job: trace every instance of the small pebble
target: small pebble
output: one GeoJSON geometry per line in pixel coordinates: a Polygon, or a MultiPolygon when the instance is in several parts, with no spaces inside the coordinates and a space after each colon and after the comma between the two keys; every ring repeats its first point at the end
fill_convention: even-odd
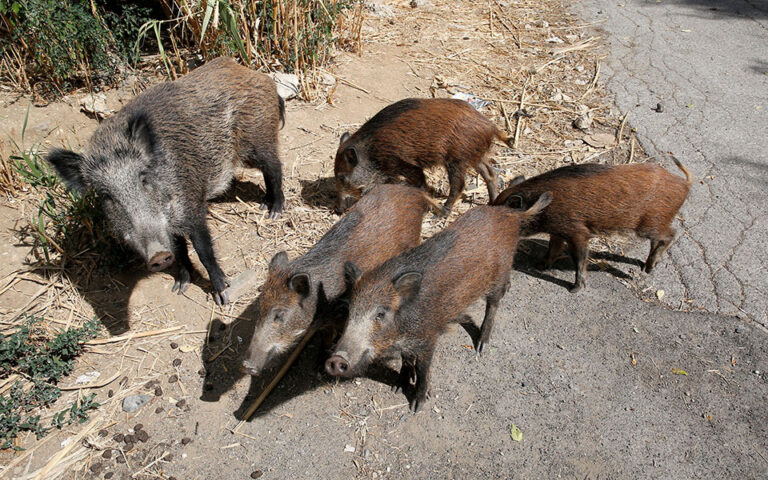
{"type": "Polygon", "coordinates": [[[142,430],[143,430],[144,427],[143,424],[139,423],[134,426],[134,432],[138,432],[142,430]]]}
{"type": "Polygon", "coordinates": [[[176,366],[180,366],[182,362],[181,359],[177,358],[173,360],[172,365],[178,367],[176,366]]]}
{"type": "Polygon", "coordinates": [[[177,349],[179,345],[175,342],[171,342],[170,344],[170,348],[175,349],[177,349]]]}
{"type": "Polygon", "coordinates": [[[192,441],[190,437],[183,437],[181,441],[182,445],[186,445],[190,443],[192,441]]]}
{"type": "Polygon", "coordinates": [[[135,443],[136,439],[135,435],[129,434],[131,435],[126,435],[124,438],[124,442],[127,444],[132,443],[130,444],[135,443]]]}
{"type": "Polygon", "coordinates": [[[136,436],[139,441],[143,443],[147,442],[149,438],[149,434],[146,431],[142,430],[138,432],[136,436]]]}
{"type": "Polygon", "coordinates": [[[103,465],[99,463],[95,463],[91,465],[90,470],[94,473],[98,474],[103,469],[103,465]]]}
{"type": "Polygon", "coordinates": [[[260,478],[263,474],[263,472],[258,470],[256,470],[250,474],[250,476],[252,479],[256,479],[260,478]]]}
{"type": "Polygon", "coordinates": [[[156,414],[159,414],[163,412],[165,410],[161,407],[157,407],[155,411],[156,414]]]}
{"type": "Polygon", "coordinates": [[[114,472],[106,472],[103,478],[108,480],[112,478],[114,474],[114,472]]]}
{"type": "Polygon", "coordinates": [[[657,105],[655,109],[654,110],[658,113],[662,113],[664,110],[663,104],[661,103],[657,103],[657,105]]]}
{"type": "Polygon", "coordinates": [[[119,443],[123,441],[125,437],[124,434],[118,433],[113,436],[113,440],[119,443]]]}
{"type": "Polygon", "coordinates": [[[183,408],[186,404],[186,400],[184,399],[182,399],[178,401],[177,400],[176,407],[181,408],[183,408]]]}
{"type": "Polygon", "coordinates": [[[160,386],[156,386],[154,392],[155,396],[161,396],[163,395],[163,391],[161,387],[160,386]]]}
{"type": "Polygon", "coordinates": [[[106,437],[108,435],[108,431],[105,429],[101,429],[98,434],[100,438],[101,437],[106,437]]]}
{"type": "Polygon", "coordinates": [[[112,456],[112,450],[110,449],[106,449],[102,454],[102,458],[106,459],[110,459],[112,456]]]}
{"type": "Polygon", "coordinates": [[[108,398],[112,398],[114,395],[114,391],[110,389],[108,392],[108,398]]]}
{"type": "Polygon", "coordinates": [[[128,452],[134,448],[134,443],[126,443],[123,449],[126,452],[128,452]]]}
{"type": "Polygon", "coordinates": [[[126,461],[123,455],[122,454],[117,456],[116,457],[116,462],[122,464],[126,462],[126,461]]]}
{"type": "Polygon", "coordinates": [[[127,413],[131,413],[137,410],[142,407],[152,399],[152,397],[148,395],[133,395],[128,397],[123,400],[122,409],[127,413]]]}
{"type": "Polygon", "coordinates": [[[178,380],[178,376],[175,374],[174,374],[170,376],[168,380],[168,383],[176,383],[178,380]]]}
{"type": "Polygon", "coordinates": [[[165,457],[163,458],[167,461],[171,461],[173,458],[173,454],[170,454],[170,453],[165,457]]]}

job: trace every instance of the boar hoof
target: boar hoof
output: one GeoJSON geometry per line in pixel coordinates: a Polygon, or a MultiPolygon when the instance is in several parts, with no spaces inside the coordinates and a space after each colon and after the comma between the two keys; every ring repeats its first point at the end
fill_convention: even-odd
{"type": "Polygon", "coordinates": [[[423,396],[418,396],[410,401],[410,409],[413,413],[417,413],[426,402],[429,397],[429,395],[425,395],[423,396]]]}
{"type": "Polygon", "coordinates": [[[584,288],[585,284],[582,282],[576,282],[573,286],[569,288],[569,291],[572,293],[576,293],[580,291],[584,288]]]}
{"type": "Polygon", "coordinates": [[[654,267],[654,266],[652,263],[646,262],[644,267],[644,271],[646,274],[650,274],[652,271],[654,267]]]}
{"type": "Polygon", "coordinates": [[[392,384],[391,391],[394,393],[399,393],[404,390],[404,385],[401,385],[403,384],[399,382],[393,385],[392,384]]]}
{"type": "Polygon", "coordinates": [[[185,268],[181,267],[179,271],[172,288],[172,292],[176,292],[178,295],[182,295],[188,288],[190,284],[191,278],[190,272],[185,268]]]}
{"type": "Polygon", "coordinates": [[[226,277],[222,276],[217,279],[212,281],[214,292],[212,293],[215,303],[220,306],[229,303],[229,299],[227,289],[230,285],[229,281],[226,277]]]}
{"type": "Polygon", "coordinates": [[[488,346],[488,341],[479,340],[477,343],[476,347],[476,351],[478,355],[482,355],[485,351],[487,344],[488,346]]]}

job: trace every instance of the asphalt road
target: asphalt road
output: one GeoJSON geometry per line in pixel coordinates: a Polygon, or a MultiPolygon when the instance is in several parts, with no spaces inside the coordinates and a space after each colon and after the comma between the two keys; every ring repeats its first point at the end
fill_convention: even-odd
{"type": "MultiPolygon", "coordinates": [[[[641,1],[587,0],[574,6],[586,22],[600,22],[610,54],[603,65],[604,78],[622,112],[630,112],[629,121],[636,128],[640,141],[650,155],[660,157],[672,151],[694,174],[697,181],[682,212],[684,219],[677,244],[670,249],[668,259],[653,275],[653,283],[666,291],[663,301],[674,307],[689,304],[707,311],[736,316],[768,326],[768,154],[765,149],[768,136],[768,2],[752,0],[663,0],[641,1]],[[662,104],[661,114],[653,109],[662,104]]],[[[674,170],[668,159],[665,164],[674,170]]]]}

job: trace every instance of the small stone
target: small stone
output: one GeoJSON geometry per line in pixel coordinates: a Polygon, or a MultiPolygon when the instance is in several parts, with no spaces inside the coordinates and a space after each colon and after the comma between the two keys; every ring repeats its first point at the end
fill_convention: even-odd
{"type": "Polygon", "coordinates": [[[114,391],[110,389],[108,392],[108,398],[112,398],[114,395],[114,391]]]}
{"type": "Polygon", "coordinates": [[[123,449],[126,452],[128,452],[134,448],[134,443],[126,443],[123,449]]]}
{"type": "Polygon", "coordinates": [[[161,407],[157,407],[155,411],[156,414],[159,414],[163,412],[165,410],[161,407]]]}
{"type": "Polygon", "coordinates": [[[138,432],[142,430],[143,430],[144,427],[143,424],[139,423],[134,426],[134,432],[138,432]]]}
{"type": "Polygon", "coordinates": [[[127,444],[131,443],[135,443],[136,439],[135,435],[131,434],[124,436],[124,442],[127,444]]]}
{"type": "Polygon", "coordinates": [[[652,110],[654,110],[658,113],[663,113],[664,109],[664,107],[662,103],[657,103],[656,107],[652,110]]]}
{"type": "Polygon", "coordinates": [[[178,381],[178,377],[175,373],[168,378],[168,383],[175,383],[178,381]]]}
{"type": "Polygon", "coordinates": [[[182,408],[186,405],[186,400],[184,399],[182,399],[176,402],[176,407],[181,409],[182,408]]]}
{"type": "Polygon", "coordinates": [[[152,397],[148,395],[132,395],[127,397],[123,400],[122,409],[127,413],[131,413],[136,411],[142,407],[150,401],[152,397]]]}
{"type": "Polygon", "coordinates": [[[171,454],[169,453],[164,459],[167,461],[171,461],[173,458],[173,454],[171,454]]]}
{"type": "Polygon", "coordinates": [[[176,367],[180,366],[182,362],[181,359],[177,358],[173,360],[172,365],[176,367]]]}
{"type": "Polygon", "coordinates": [[[105,473],[103,478],[108,480],[112,478],[114,474],[114,472],[108,472],[106,473],[105,473]]]}
{"type": "Polygon", "coordinates": [[[163,395],[163,391],[161,387],[160,386],[156,386],[158,387],[155,387],[154,394],[156,396],[161,396],[163,395]]]}
{"type": "Polygon", "coordinates": [[[106,459],[110,459],[112,456],[112,450],[110,449],[106,449],[102,454],[102,458],[106,459]]]}
{"type": "Polygon", "coordinates": [[[191,443],[192,439],[189,437],[183,437],[181,441],[182,445],[186,445],[190,443],[191,443]]]}
{"type": "Polygon", "coordinates": [[[101,429],[98,434],[99,437],[106,437],[108,435],[108,431],[105,429],[101,429]]]}
{"type": "Polygon", "coordinates": [[[149,434],[144,430],[140,430],[136,435],[137,438],[140,442],[145,443],[147,442],[149,438],[149,434]]]}
{"type": "Polygon", "coordinates": [[[119,443],[122,443],[124,439],[124,434],[120,433],[113,435],[113,440],[119,443]]]}
{"type": "Polygon", "coordinates": [[[122,464],[126,462],[126,461],[123,455],[122,454],[117,456],[116,457],[116,462],[122,464]]]}
{"type": "Polygon", "coordinates": [[[259,470],[256,470],[250,474],[250,478],[255,479],[256,479],[260,478],[263,474],[263,472],[259,470]]]}
{"type": "Polygon", "coordinates": [[[100,463],[95,463],[91,465],[90,469],[92,472],[97,474],[101,472],[103,468],[103,465],[100,463]]]}
{"type": "Polygon", "coordinates": [[[175,349],[176,349],[180,346],[175,342],[171,342],[170,344],[170,348],[175,349]]]}

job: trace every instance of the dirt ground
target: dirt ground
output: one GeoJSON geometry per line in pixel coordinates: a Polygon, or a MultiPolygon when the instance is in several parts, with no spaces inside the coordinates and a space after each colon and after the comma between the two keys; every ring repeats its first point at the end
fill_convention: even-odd
{"type": "MultiPolygon", "coordinates": [[[[114,341],[89,347],[64,385],[92,370],[115,381],[94,391],[102,407],[92,413],[91,420],[36,441],[33,436],[20,439],[27,452],[0,454],[7,478],[21,478],[51,463],[62,478],[167,478],[190,479],[283,478],[764,478],[768,476],[767,349],[759,326],[699,311],[684,301],[676,311],[655,302],[661,288],[639,274],[638,262],[647,246],[625,241],[598,242],[588,290],[575,298],[563,287],[573,278],[568,261],[543,274],[530,267],[543,250],[541,241],[526,241],[499,316],[490,353],[478,359],[469,334],[457,325],[442,337],[433,363],[432,398],[420,414],[409,413],[405,395],[389,391],[394,371],[383,366],[368,377],[341,382],[314,371],[319,346],[312,342],[252,419],[240,425],[244,412],[270,379],[243,377],[238,366],[252,335],[253,304],[271,256],[285,248],[292,258],[308,250],[339,217],[331,212],[332,160],[341,132],[353,130],[385,105],[405,97],[449,96],[454,91],[470,92],[493,102],[482,113],[520,139],[516,150],[495,146],[492,153],[502,178],[535,174],[566,163],[589,161],[612,163],[643,159],[630,128],[606,100],[599,83],[599,34],[558,3],[457,2],[373,3],[364,27],[363,54],[340,53],[330,70],[338,81],[319,93],[315,102],[289,101],[280,147],[286,180],[287,214],[271,222],[255,206],[264,194],[261,173],[251,170],[211,207],[210,223],[222,268],[232,277],[249,269],[257,274],[253,287],[225,309],[216,308],[207,293],[210,285],[199,275],[185,296],[172,295],[170,274],[149,274],[139,262],[86,276],[65,270],[51,277],[33,271],[28,240],[20,231],[37,207],[32,193],[2,200],[0,212],[0,279],[19,278],[0,297],[0,314],[4,320],[21,311],[42,314],[59,328],[99,316],[114,341]],[[154,400],[132,415],[121,411],[122,398],[137,393],[149,393],[154,400]],[[141,423],[150,438],[128,450],[114,435],[131,433],[141,423]],[[573,127],[572,122],[588,112],[594,124],[585,131],[573,127]],[[509,437],[512,424],[524,431],[520,443],[509,437]],[[53,457],[72,441],[79,442],[61,458],[53,457]]],[[[79,111],[80,94],[30,111],[25,143],[81,149],[98,123],[79,111]]],[[[29,100],[3,93],[0,105],[0,130],[18,141],[29,100]]],[[[484,183],[472,177],[463,200],[449,220],[425,219],[426,238],[475,204],[487,201],[484,183]]],[[[135,93],[131,86],[107,92],[108,106],[116,110],[135,93]]],[[[434,188],[447,190],[442,171],[428,177],[434,188]]],[[[53,411],[71,403],[78,392],[65,392],[53,411]]],[[[478,323],[482,302],[466,312],[478,323]]],[[[198,272],[205,271],[192,254],[198,272]]]]}

